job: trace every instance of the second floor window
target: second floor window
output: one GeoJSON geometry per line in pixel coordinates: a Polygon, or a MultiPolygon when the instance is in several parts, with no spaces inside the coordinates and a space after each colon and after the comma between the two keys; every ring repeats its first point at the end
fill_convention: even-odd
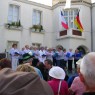
{"type": "Polygon", "coordinates": [[[8,23],[14,22],[18,22],[19,20],[19,6],[10,4],[9,7],[8,19],[8,23]]]}
{"type": "Polygon", "coordinates": [[[33,14],[32,23],[34,25],[41,25],[41,18],[42,12],[38,10],[33,10],[33,14]]]}
{"type": "Polygon", "coordinates": [[[64,17],[70,29],[71,28],[77,29],[77,28],[74,23],[74,20],[77,15],[78,11],[78,9],[73,9],[69,10],[63,10],[64,17]]]}

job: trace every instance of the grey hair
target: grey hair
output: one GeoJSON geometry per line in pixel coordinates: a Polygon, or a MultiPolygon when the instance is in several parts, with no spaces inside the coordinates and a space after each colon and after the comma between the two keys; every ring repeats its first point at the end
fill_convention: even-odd
{"type": "Polygon", "coordinates": [[[95,87],[95,52],[90,52],[92,53],[89,53],[85,56],[84,56],[82,61],[80,65],[80,71],[84,77],[85,81],[85,83],[88,87],[92,88],[95,87]]]}
{"type": "Polygon", "coordinates": [[[33,59],[31,59],[33,58],[29,59],[25,61],[22,62],[24,63],[31,63],[33,59]]]}

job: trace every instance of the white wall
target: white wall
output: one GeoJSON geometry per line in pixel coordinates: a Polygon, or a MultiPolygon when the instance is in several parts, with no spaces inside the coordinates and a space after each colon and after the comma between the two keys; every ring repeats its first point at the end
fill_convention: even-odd
{"type": "Polygon", "coordinates": [[[92,28],[93,36],[93,50],[95,53],[95,4],[93,4],[92,13],[92,24],[93,30],[92,28]]]}
{"type": "Polygon", "coordinates": [[[52,10],[42,7],[39,7],[35,5],[36,6],[27,3],[19,2],[11,0],[1,0],[0,3],[0,10],[2,13],[0,15],[0,47],[1,45],[0,50],[1,51],[5,52],[4,51],[7,47],[7,41],[18,41],[20,45],[20,49],[21,48],[25,45],[27,45],[25,44],[31,45],[31,43],[41,43],[43,45],[50,47],[52,47],[52,31],[53,33],[52,24],[52,10]],[[21,23],[23,27],[23,31],[13,30],[9,30],[4,27],[4,24],[7,23],[8,11],[9,4],[13,4],[21,6],[20,7],[20,17],[21,23]],[[36,9],[42,11],[42,24],[45,31],[45,33],[43,34],[39,34],[39,36],[36,32],[36,34],[31,33],[29,28],[32,27],[32,15],[33,9],[36,9]],[[2,24],[2,28],[1,26],[2,24]]]}
{"type": "Polygon", "coordinates": [[[62,37],[57,40],[56,39],[58,38],[58,34],[59,34],[61,28],[60,17],[60,9],[64,9],[64,6],[60,6],[54,9],[53,12],[53,26],[55,33],[54,35],[56,35],[54,39],[56,41],[55,46],[59,44],[62,45],[63,45],[63,47],[67,48],[67,50],[70,48],[74,48],[75,50],[78,46],[83,45],[87,47],[88,47],[89,50],[91,50],[91,20],[90,7],[83,5],[73,5],[70,7],[75,8],[79,8],[80,10],[80,14],[79,12],[81,22],[83,26],[84,30],[83,34],[84,38],[82,36],[80,39],[76,37],[72,37],[72,34],[70,39],[69,35],[68,37],[63,37],[63,39],[61,39],[62,37]]]}

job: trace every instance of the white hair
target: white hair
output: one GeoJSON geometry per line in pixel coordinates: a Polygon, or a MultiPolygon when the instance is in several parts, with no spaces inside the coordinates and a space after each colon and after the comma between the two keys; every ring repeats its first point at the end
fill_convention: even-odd
{"type": "Polygon", "coordinates": [[[85,83],[88,87],[93,88],[91,87],[95,87],[95,52],[90,52],[92,53],[89,53],[85,56],[84,56],[82,61],[80,65],[80,71],[84,77],[85,81],[85,83]]]}

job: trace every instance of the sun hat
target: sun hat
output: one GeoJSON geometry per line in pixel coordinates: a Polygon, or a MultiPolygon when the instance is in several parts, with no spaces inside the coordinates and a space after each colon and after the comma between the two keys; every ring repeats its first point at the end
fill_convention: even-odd
{"type": "Polygon", "coordinates": [[[51,68],[49,72],[49,76],[50,76],[56,79],[64,79],[65,77],[65,71],[61,68],[57,66],[55,66],[51,68]]]}

